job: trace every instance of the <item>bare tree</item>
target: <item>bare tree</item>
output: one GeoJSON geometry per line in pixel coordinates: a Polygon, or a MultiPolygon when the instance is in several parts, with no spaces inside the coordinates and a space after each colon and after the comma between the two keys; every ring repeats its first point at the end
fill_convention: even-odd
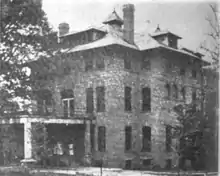
{"type": "Polygon", "coordinates": [[[214,4],[210,4],[209,6],[211,10],[211,15],[209,15],[206,19],[210,27],[210,31],[211,32],[207,33],[207,39],[201,44],[201,48],[204,52],[206,56],[212,60],[211,68],[217,69],[218,67],[219,69],[219,63],[220,45],[220,18],[219,20],[220,15],[217,2],[214,4]]]}

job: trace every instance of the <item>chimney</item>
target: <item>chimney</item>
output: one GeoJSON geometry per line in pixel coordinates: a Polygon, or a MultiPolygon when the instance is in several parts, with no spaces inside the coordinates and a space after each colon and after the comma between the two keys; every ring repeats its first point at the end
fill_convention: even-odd
{"type": "Polygon", "coordinates": [[[127,4],[123,5],[123,13],[124,27],[123,36],[126,41],[131,44],[134,44],[134,5],[132,4],[127,4]]]}
{"type": "Polygon", "coordinates": [[[58,27],[59,31],[58,30],[58,35],[59,37],[68,33],[69,31],[69,24],[64,22],[65,23],[60,23],[58,27]]]}

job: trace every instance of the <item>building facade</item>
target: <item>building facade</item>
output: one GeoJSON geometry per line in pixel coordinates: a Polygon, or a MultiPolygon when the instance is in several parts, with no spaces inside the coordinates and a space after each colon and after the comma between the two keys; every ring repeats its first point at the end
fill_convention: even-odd
{"type": "Polygon", "coordinates": [[[78,32],[69,32],[69,25],[65,23],[59,24],[58,40],[57,47],[59,51],[54,59],[56,67],[43,69],[46,64],[42,63],[38,60],[29,64],[32,71],[32,78],[41,82],[34,91],[33,97],[36,101],[32,114],[18,119],[18,123],[24,124],[24,157],[26,161],[32,161],[33,157],[31,136],[28,132],[34,124],[39,122],[47,124],[48,135],[57,136],[54,143],[59,148],[64,142],[69,152],[59,151],[60,155],[68,155],[68,161],[85,164],[96,166],[101,164],[105,167],[134,168],[141,168],[150,169],[154,167],[170,168],[177,164],[177,154],[174,149],[177,144],[175,140],[169,137],[171,132],[169,126],[177,125],[176,116],[171,112],[174,105],[181,103],[197,103],[197,109],[201,108],[201,94],[203,79],[201,69],[205,63],[202,59],[202,55],[185,48],[180,48],[177,41],[182,38],[167,30],[161,30],[159,25],[152,34],[135,32],[134,23],[135,7],[131,4],[125,4],[123,8],[123,19],[114,11],[107,17],[102,26],[93,26],[78,32]]]}

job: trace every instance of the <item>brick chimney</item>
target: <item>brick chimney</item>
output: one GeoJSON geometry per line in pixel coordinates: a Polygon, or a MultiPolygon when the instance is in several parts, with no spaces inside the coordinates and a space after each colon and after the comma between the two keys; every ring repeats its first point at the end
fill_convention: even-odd
{"type": "Polygon", "coordinates": [[[134,9],[135,11],[134,6],[133,4],[126,4],[124,5],[123,6],[123,17],[124,23],[123,36],[126,41],[131,44],[134,44],[134,9]]]}
{"type": "Polygon", "coordinates": [[[69,24],[64,22],[65,23],[60,23],[58,27],[59,31],[58,30],[58,35],[59,37],[68,33],[69,31],[69,24]]]}

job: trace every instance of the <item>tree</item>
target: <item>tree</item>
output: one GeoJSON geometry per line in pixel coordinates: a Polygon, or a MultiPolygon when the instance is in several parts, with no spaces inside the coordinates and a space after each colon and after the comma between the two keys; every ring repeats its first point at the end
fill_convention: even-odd
{"type": "Polygon", "coordinates": [[[178,142],[178,147],[172,149],[177,152],[179,159],[179,168],[181,169],[185,169],[185,163],[186,159],[191,161],[192,167],[196,170],[200,169],[204,169],[204,160],[203,156],[206,155],[207,148],[206,147],[206,143],[208,142],[208,138],[207,133],[207,129],[209,128],[207,119],[204,117],[201,110],[196,110],[196,108],[194,104],[181,104],[174,106],[174,108],[173,109],[177,116],[177,119],[178,125],[173,127],[172,126],[173,130],[172,137],[176,138],[178,142]]]}
{"type": "Polygon", "coordinates": [[[207,35],[207,39],[201,44],[201,48],[204,52],[207,57],[211,59],[212,59],[212,63],[210,67],[214,69],[218,69],[219,67],[220,41],[220,26],[219,15],[218,4],[216,3],[214,4],[210,4],[209,6],[211,10],[211,15],[206,18],[207,21],[210,27],[210,31],[207,35]]]}
{"type": "MultiPolygon", "coordinates": [[[[31,79],[30,75],[27,71],[26,64],[31,61],[42,57],[53,56],[53,50],[51,46],[51,36],[52,30],[49,25],[47,19],[43,10],[42,9],[42,0],[0,0],[0,21],[1,19],[0,28],[0,87],[1,85],[0,91],[1,97],[0,104],[0,108],[1,116],[7,119],[7,115],[20,110],[16,101],[18,97],[29,100],[31,99],[33,84],[35,83],[31,79]],[[5,108],[7,104],[8,108],[6,110],[5,108]]],[[[13,140],[13,137],[7,132],[3,132],[6,137],[2,138],[2,143],[13,140]]],[[[11,131],[15,130],[11,124],[10,129],[11,131]]],[[[2,124],[1,126],[2,130],[4,127],[2,124]]]]}

